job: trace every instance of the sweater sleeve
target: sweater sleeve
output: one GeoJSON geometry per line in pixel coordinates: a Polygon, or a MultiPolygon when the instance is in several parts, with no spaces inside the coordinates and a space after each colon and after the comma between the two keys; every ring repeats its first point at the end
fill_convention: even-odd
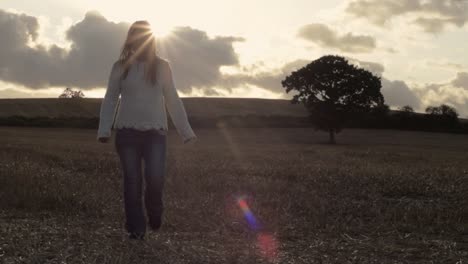
{"type": "Polygon", "coordinates": [[[99,126],[97,136],[97,138],[110,137],[111,133],[112,126],[114,119],[116,108],[120,93],[120,68],[118,63],[114,63],[108,81],[107,89],[104,97],[101,104],[100,113],[99,126]]]}
{"type": "Polygon", "coordinates": [[[179,134],[182,138],[185,143],[188,139],[197,137],[191,127],[189,123],[187,115],[183,103],[176,90],[173,78],[170,64],[167,61],[162,64],[162,80],[163,80],[162,84],[165,101],[166,106],[173,122],[179,134]]]}

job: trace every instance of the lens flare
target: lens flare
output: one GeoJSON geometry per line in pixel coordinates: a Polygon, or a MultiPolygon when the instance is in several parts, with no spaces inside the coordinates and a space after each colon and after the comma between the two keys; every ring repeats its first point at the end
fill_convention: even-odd
{"type": "Polygon", "coordinates": [[[241,209],[243,212],[249,226],[249,227],[255,231],[259,230],[260,227],[257,220],[250,209],[246,202],[245,198],[242,197],[238,199],[238,204],[241,209]]]}
{"type": "Polygon", "coordinates": [[[257,243],[259,248],[262,255],[267,258],[270,262],[274,262],[277,258],[278,246],[277,240],[270,234],[265,233],[261,233],[257,235],[257,243]]]}
{"type": "MultiPolygon", "coordinates": [[[[278,243],[274,236],[268,233],[264,232],[258,232],[257,237],[257,246],[259,249],[261,255],[271,262],[275,262],[278,257],[278,243]]],[[[238,204],[243,213],[246,220],[250,228],[251,229],[256,232],[260,230],[260,226],[257,220],[252,212],[249,207],[245,198],[246,197],[240,197],[237,201],[238,204]]]]}

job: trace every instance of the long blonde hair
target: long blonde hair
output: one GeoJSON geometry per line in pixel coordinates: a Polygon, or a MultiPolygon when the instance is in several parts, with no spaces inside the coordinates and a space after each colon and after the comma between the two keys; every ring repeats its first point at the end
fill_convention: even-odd
{"type": "Polygon", "coordinates": [[[127,76],[131,65],[136,61],[143,61],[145,64],[145,79],[155,85],[156,79],[157,56],[156,53],[156,41],[151,29],[151,25],[147,21],[141,20],[142,21],[137,21],[132,24],[128,31],[127,37],[122,49],[119,59],[119,61],[123,67],[123,73],[121,77],[124,80],[127,76]]]}

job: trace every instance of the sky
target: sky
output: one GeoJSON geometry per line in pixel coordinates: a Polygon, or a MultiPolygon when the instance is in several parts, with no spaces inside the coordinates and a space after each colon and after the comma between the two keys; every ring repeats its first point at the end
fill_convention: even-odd
{"type": "Polygon", "coordinates": [[[333,54],[346,57],[349,61],[382,77],[382,91],[387,103],[393,108],[409,105],[419,112],[431,105],[447,104],[456,108],[462,117],[468,117],[468,53],[465,48],[468,41],[468,0],[273,0],[234,0],[165,1],[143,0],[124,1],[58,0],[29,1],[19,0],[0,0],[0,98],[56,97],[67,87],[83,90],[86,97],[100,97],[104,95],[111,66],[118,56],[130,24],[137,20],[149,20],[158,41],[158,53],[172,64],[175,82],[180,96],[281,98],[286,99],[292,98],[281,85],[281,81],[290,73],[325,55],[333,54]]]}

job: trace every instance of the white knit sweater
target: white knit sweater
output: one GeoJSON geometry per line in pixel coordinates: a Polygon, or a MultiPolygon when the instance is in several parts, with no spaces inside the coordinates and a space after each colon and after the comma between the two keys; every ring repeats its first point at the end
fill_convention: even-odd
{"type": "Polygon", "coordinates": [[[106,92],[100,108],[100,120],[97,138],[110,137],[112,128],[134,128],[140,130],[157,129],[161,131],[161,134],[166,134],[168,130],[168,125],[166,111],[166,106],[176,129],[184,142],[189,139],[196,137],[188,121],[187,115],[182,101],[179,96],[174,84],[171,67],[168,61],[158,57],[157,72],[157,80],[154,86],[144,78],[144,70],[145,64],[142,62],[136,62],[130,68],[127,77],[121,81],[120,76],[123,70],[119,63],[114,63],[110,75],[106,92]],[[120,95],[120,103],[116,113],[116,107],[119,101],[120,95]]]}

